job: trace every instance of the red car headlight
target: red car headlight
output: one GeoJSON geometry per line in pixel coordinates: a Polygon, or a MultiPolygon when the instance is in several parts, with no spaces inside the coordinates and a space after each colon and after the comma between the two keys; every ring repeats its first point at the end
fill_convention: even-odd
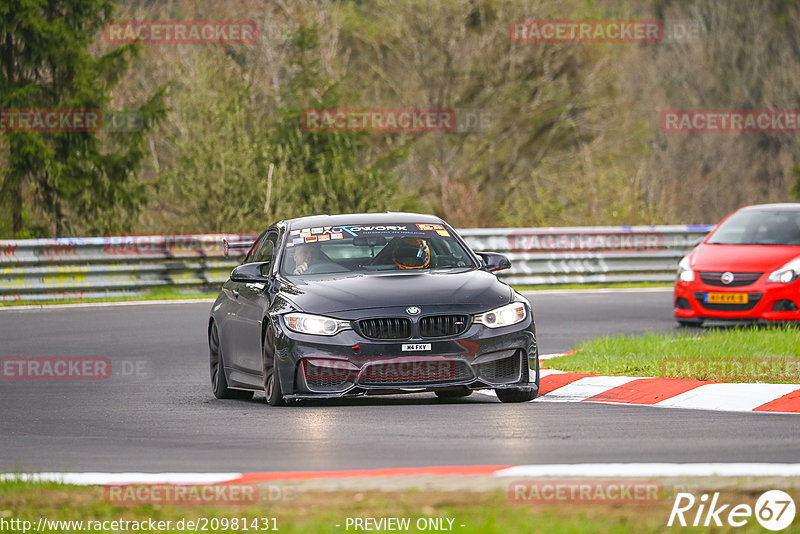
{"type": "Polygon", "coordinates": [[[778,282],[786,284],[790,283],[796,280],[800,277],[800,257],[798,257],[771,273],[766,282],[778,282]]]}
{"type": "Polygon", "coordinates": [[[685,256],[679,263],[677,276],[680,281],[685,282],[691,282],[695,280],[695,275],[693,271],[690,266],[689,257],[685,256]]]}

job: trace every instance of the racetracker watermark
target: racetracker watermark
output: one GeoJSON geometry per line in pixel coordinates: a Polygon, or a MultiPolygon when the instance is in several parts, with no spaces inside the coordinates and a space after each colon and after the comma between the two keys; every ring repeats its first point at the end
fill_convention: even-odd
{"type": "Polygon", "coordinates": [[[567,251],[605,252],[616,251],[631,251],[647,253],[659,252],[665,248],[665,241],[664,236],[661,232],[653,231],[617,231],[599,232],[590,230],[559,233],[554,233],[550,230],[514,230],[508,237],[508,247],[511,252],[544,252],[567,251]]]}
{"type": "MultiPolygon", "coordinates": [[[[253,484],[169,485],[138,485],[104,486],[104,497],[107,503],[118,505],[185,505],[189,506],[204,505],[239,505],[256,504],[259,500],[260,491],[258,486],[253,484]]],[[[283,493],[280,488],[276,487],[277,491],[265,494],[271,501],[274,494],[276,500],[284,500],[283,493]]]]}
{"type": "Polygon", "coordinates": [[[455,361],[431,359],[431,360],[400,359],[392,361],[370,364],[362,374],[362,380],[368,381],[389,382],[428,382],[451,381],[457,378],[457,366],[455,361]]]}
{"type": "Polygon", "coordinates": [[[665,20],[663,24],[663,42],[684,42],[699,41],[707,36],[707,31],[703,23],[697,20],[665,20]]]}
{"type": "Polygon", "coordinates": [[[660,126],[662,131],[668,133],[800,133],[800,110],[715,110],[693,109],[672,109],[662,111],[660,115],[660,126]]]}
{"type": "Polygon", "coordinates": [[[104,131],[121,132],[130,132],[143,130],[144,122],[143,114],[136,110],[107,110],[103,112],[103,121],[102,128],[104,131]]]}
{"type": "Polygon", "coordinates": [[[143,359],[128,359],[112,361],[106,357],[1,357],[0,362],[0,380],[15,380],[19,381],[34,380],[105,380],[111,378],[127,378],[146,377],[150,375],[150,361],[143,359]]]}
{"type": "Polygon", "coordinates": [[[107,42],[114,44],[126,44],[136,42],[152,44],[252,44],[258,41],[259,27],[255,21],[171,20],[150,21],[142,20],[128,20],[126,21],[114,21],[106,24],[104,30],[104,37],[107,42]]]}
{"type": "Polygon", "coordinates": [[[0,379],[5,380],[101,380],[108,379],[111,375],[111,360],[105,357],[13,357],[0,359],[0,379]]]}
{"type": "Polygon", "coordinates": [[[456,130],[457,120],[454,110],[450,109],[388,108],[358,109],[352,108],[338,108],[336,109],[305,109],[301,114],[300,121],[302,130],[313,132],[409,132],[414,133],[437,132],[450,132],[456,130]]]}
{"type": "Polygon", "coordinates": [[[788,377],[796,377],[800,381],[800,359],[748,356],[744,357],[717,358],[711,357],[667,357],[658,362],[662,376],[673,378],[694,378],[724,381],[729,377],[736,376],[750,376],[754,381],[765,382],[783,381],[788,377]]]}
{"type": "Polygon", "coordinates": [[[663,494],[663,487],[661,483],[655,481],[641,480],[520,480],[509,483],[508,495],[510,502],[528,504],[555,503],[574,504],[611,503],[646,504],[661,501],[663,494]]]}
{"type": "MultiPolygon", "coordinates": [[[[346,382],[353,382],[357,378],[365,382],[393,383],[428,382],[440,382],[451,381],[457,378],[457,362],[445,359],[434,359],[398,358],[388,361],[375,362],[368,364],[362,369],[347,361],[315,358],[303,359],[303,370],[306,381],[310,384],[346,382]]],[[[430,350],[430,344],[405,344],[403,350],[416,350],[423,351],[430,350]]]]}
{"type": "Polygon", "coordinates": [[[512,42],[527,43],[597,43],[601,42],[612,43],[658,43],[664,38],[664,28],[661,22],[654,20],[514,20],[509,23],[509,35],[512,42]]]}
{"type": "Polygon", "coordinates": [[[137,235],[107,236],[103,238],[103,248],[106,254],[126,256],[162,256],[166,255],[183,256],[225,256],[224,242],[247,242],[251,243],[257,238],[255,234],[190,234],[186,235],[137,235]]]}
{"type": "Polygon", "coordinates": [[[25,109],[0,109],[0,131],[5,132],[94,132],[100,130],[103,125],[103,112],[98,109],[62,109],[29,108],[25,109]]]}

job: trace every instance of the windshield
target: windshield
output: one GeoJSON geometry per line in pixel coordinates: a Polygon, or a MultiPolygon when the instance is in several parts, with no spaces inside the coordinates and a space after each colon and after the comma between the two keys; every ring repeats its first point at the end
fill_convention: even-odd
{"type": "Polygon", "coordinates": [[[392,224],[358,225],[294,229],[290,230],[281,267],[282,275],[310,275],[355,272],[369,273],[374,272],[435,270],[477,267],[467,252],[446,227],[440,224],[420,223],[416,224],[392,224]]]}
{"type": "Polygon", "coordinates": [[[735,213],[716,230],[707,243],[712,244],[758,245],[793,245],[800,246],[800,211],[766,211],[746,210],[735,213]]]}

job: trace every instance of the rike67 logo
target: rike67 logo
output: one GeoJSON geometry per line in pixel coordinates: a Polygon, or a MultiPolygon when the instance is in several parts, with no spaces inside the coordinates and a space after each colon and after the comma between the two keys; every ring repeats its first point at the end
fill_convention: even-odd
{"type": "Polygon", "coordinates": [[[795,503],[791,496],[782,490],[768,490],[760,496],[753,507],[747,504],[739,504],[725,503],[721,501],[719,492],[715,492],[712,496],[704,493],[698,499],[691,493],[677,493],[668,521],[667,526],[679,525],[683,526],[722,527],[725,523],[732,527],[741,527],[747,525],[753,516],[763,528],[773,531],[781,531],[790,525],[794,519],[796,511],[795,503]]]}

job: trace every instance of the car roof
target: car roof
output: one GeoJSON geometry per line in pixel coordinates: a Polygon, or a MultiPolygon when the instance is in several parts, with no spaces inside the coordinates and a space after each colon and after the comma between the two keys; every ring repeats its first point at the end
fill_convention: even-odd
{"type": "Polygon", "coordinates": [[[800,203],[774,203],[770,204],[753,205],[744,207],[739,211],[793,211],[800,210],[800,203]]]}
{"type": "Polygon", "coordinates": [[[425,223],[432,223],[443,224],[443,220],[433,215],[402,212],[385,212],[381,213],[368,213],[325,215],[316,215],[286,220],[276,224],[285,224],[287,228],[292,229],[329,226],[375,224],[388,224],[398,223],[402,224],[425,223]]]}

